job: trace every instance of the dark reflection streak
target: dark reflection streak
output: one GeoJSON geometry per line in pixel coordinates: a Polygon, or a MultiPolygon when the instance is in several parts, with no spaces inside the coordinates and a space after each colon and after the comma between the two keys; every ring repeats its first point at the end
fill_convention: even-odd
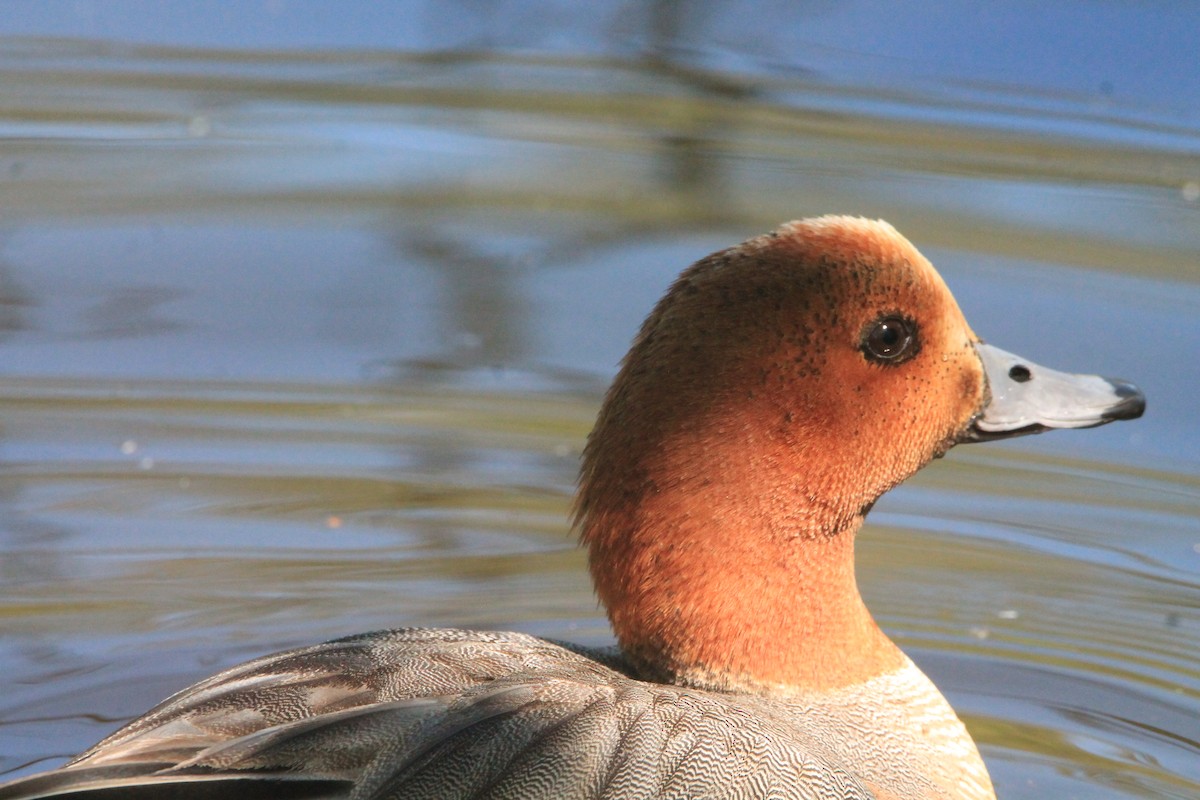
{"type": "MultiPolygon", "coordinates": [[[[71,535],[68,529],[33,518],[25,509],[30,505],[24,498],[26,487],[25,481],[12,477],[5,468],[10,460],[5,447],[9,439],[5,420],[0,418],[0,551],[0,607],[21,603],[23,596],[23,587],[35,582],[54,583],[66,581],[68,574],[63,548],[57,545],[71,535]]],[[[0,341],[32,330],[31,311],[40,305],[33,293],[21,286],[14,274],[18,270],[8,262],[6,251],[8,230],[0,233],[0,341]]],[[[20,650],[23,662],[43,664],[59,652],[58,637],[48,633],[20,638],[20,650]]]]}
{"type": "Polygon", "coordinates": [[[755,93],[749,84],[739,82],[735,77],[693,68],[681,62],[678,57],[686,51],[685,42],[690,39],[689,30],[705,27],[707,7],[702,4],[687,4],[673,0],[660,0],[650,5],[648,45],[643,61],[647,70],[669,79],[699,97],[707,98],[711,102],[692,104],[693,114],[689,120],[680,123],[674,132],[660,137],[659,174],[667,189],[689,210],[696,222],[727,219],[730,212],[722,174],[719,170],[722,163],[714,143],[722,140],[729,125],[725,104],[745,101],[755,93]]]}
{"type": "Polygon", "coordinates": [[[79,336],[88,341],[113,338],[133,338],[138,339],[184,329],[187,325],[181,321],[171,319],[161,313],[161,307],[183,297],[183,291],[167,286],[122,286],[108,293],[83,313],[83,321],[87,327],[79,336]]]}
{"type": "MultiPolygon", "coordinates": [[[[527,360],[529,349],[519,321],[531,315],[524,313],[519,291],[511,285],[511,267],[504,259],[480,252],[471,242],[428,226],[404,227],[390,238],[397,264],[415,260],[426,265],[442,285],[443,297],[435,304],[439,311],[443,350],[437,358],[405,363],[393,376],[395,383],[411,386],[433,386],[452,378],[453,370],[498,369],[527,360]]],[[[430,436],[404,445],[405,451],[396,454],[397,472],[417,472],[429,481],[455,480],[456,476],[486,469],[473,465],[476,459],[467,448],[445,436],[430,436]]],[[[420,541],[419,547],[445,552],[457,550],[455,539],[463,531],[437,514],[427,518],[412,514],[404,523],[420,541]]],[[[397,494],[391,511],[408,510],[434,501],[397,494]]],[[[438,498],[434,505],[444,509],[446,498],[438,498]]],[[[438,619],[421,620],[421,624],[438,624],[438,619]]],[[[417,298],[405,298],[411,304],[417,298]]]]}
{"type": "MultiPolygon", "coordinates": [[[[1194,737],[1182,735],[1167,728],[1139,721],[1131,716],[1127,717],[1117,716],[1088,709],[1060,707],[1059,712],[1086,729],[1105,729],[1113,732],[1115,740],[1126,741],[1136,737],[1129,735],[1131,731],[1136,733],[1137,738],[1153,738],[1165,743],[1178,747],[1189,753],[1200,756],[1200,734],[1194,737]]],[[[1150,707],[1150,702],[1145,698],[1136,698],[1138,706],[1130,711],[1145,715],[1150,707]]],[[[1181,716],[1179,710],[1162,704],[1157,704],[1159,713],[1173,717],[1181,716]]],[[[1187,723],[1185,719],[1171,719],[1178,729],[1187,723]]]]}
{"type": "Polygon", "coordinates": [[[443,308],[443,339],[448,343],[450,361],[464,367],[502,368],[507,364],[521,363],[529,357],[529,348],[518,320],[529,316],[520,314],[523,304],[509,277],[512,267],[504,259],[477,252],[471,244],[425,229],[413,233],[405,248],[408,253],[419,257],[430,265],[442,279],[449,301],[443,308]]]}
{"type": "MultiPolygon", "coordinates": [[[[709,199],[715,178],[714,160],[705,156],[706,144],[713,138],[713,116],[706,105],[705,110],[692,118],[686,128],[681,126],[679,132],[662,137],[660,144],[660,162],[659,173],[675,194],[693,199],[709,199]]],[[[737,89],[724,80],[715,86],[696,73],[677,68],[673,60],[677,42],[681,39],[685,25],[703,21],[695,16],[685,14],[683,4],[672,0],[660,0],[650,5],[649,40],[645,61],[650,70],[676,79],[699,95],[737,95],[737,89]]],[[[702,19],[704,6],[693,9],[702,19]]]]}
{"type": "MultiPolygon", "coordinates": [[[[20,607],[25,601],[25,587],[38,584],[63,585],[71,579],[70,558],[63,543],[75,533],[68,528],[38,519],[26,510],[30,504],[24,497],[27,488],[25,481],[6,476],[0,480],[0,610],[20,607]]],[[[13,680],[28,670],[28,674],[42,675],[55,669],[62,651],[60,633],[52,629],[41,632],[32,629],[19,635],[10,631],[4,634],[9,644],[19,656],[17,674],[8,673],[8,679],[13,680]]],[[[8,461],[3,446],[7,440],[4,427],[0,424],[0,474],[8,461]]],[[[0,719],[5,716],[0,707],[0,719]]]]}
{"type": "Polygon", "coordinates": [[[14,274],[16,270],[9,264],[5,255],[6,241],[9,237],[9,231],[0,231],[0,341],[10,338],[13,334],[30,329],[29,312],[36,304],[32,294],[19,284],[14,274]]]}

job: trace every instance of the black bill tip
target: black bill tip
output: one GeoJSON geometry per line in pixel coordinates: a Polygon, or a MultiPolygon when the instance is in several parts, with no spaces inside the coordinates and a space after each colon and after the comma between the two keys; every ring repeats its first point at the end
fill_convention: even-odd
{"type": "Polygon", "coordinates": [[[1105,421],[1128,420],[1137,419],[1143,415],[1146,405],[1145,395],[1134,383],[1117,379],[1109,379],[1115,394],[1120,401],[1104,411],[1101,418],[1105,421]]]}

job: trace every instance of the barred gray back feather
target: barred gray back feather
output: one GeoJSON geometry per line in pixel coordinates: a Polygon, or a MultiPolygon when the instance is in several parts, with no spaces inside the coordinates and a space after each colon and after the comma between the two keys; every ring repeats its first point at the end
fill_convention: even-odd
{"type": "Polygon", "coordinates": [[[610,654],[589,655],[522,634],[413,629],[361,635],[263,658],[232,668],[171,697],[59,770],[0,788],[0,798],[74,797],[185,798],[317,797],[371,800],[594,798],[790,798],[873,798],[825,747],[739,707],[736,697],[642,682],[618,671],[619,661],[610,654]]]}

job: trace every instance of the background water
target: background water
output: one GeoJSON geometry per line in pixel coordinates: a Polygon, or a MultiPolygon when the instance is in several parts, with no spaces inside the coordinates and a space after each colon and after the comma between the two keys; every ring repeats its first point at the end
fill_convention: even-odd
{"type": "Polygon", "coordinates": [[[920,12],[872,2],[736,4],[606,3],[288,3],[6,3],[0,26],[0,747],[0,776],[56,765],[170,692],[225,665],[280,648],[372,628],[425,624],[515,629],[599,644],[609,637],[565,521],[578,455],[601,394],[640,320],[677,271],[700,256],[799,216],[840,211],[889,218],[938,265],[980,335],[1048,366],[1128,377],[1147,391],[1150,410],[1142,421],[956,450],[879,503],[860,541],[860,583],[882,624],[944,688],[980,743],[1002,798],[1194,798],[1200,795],[1200,76],[1194,64],[1200,12],[1192,3],[923,3],[920,12]]]}

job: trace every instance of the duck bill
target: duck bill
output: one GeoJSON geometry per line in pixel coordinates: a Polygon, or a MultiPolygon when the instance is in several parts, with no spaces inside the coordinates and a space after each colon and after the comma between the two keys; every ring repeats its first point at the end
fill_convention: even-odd
{"type": "Polygon", "coordinates": [[[988,400],[960,438],[962,442],[984,441],[1042,432],[1050,429],[1095,427],[1115,420],[1140,418],[1145,408],[1145,397],[1138,387],[1129,382],[1096,376],[1065,373],[1049,369],[990,345],[977,342],[976,347],[984,368],[989,392],[988,400]]]}

